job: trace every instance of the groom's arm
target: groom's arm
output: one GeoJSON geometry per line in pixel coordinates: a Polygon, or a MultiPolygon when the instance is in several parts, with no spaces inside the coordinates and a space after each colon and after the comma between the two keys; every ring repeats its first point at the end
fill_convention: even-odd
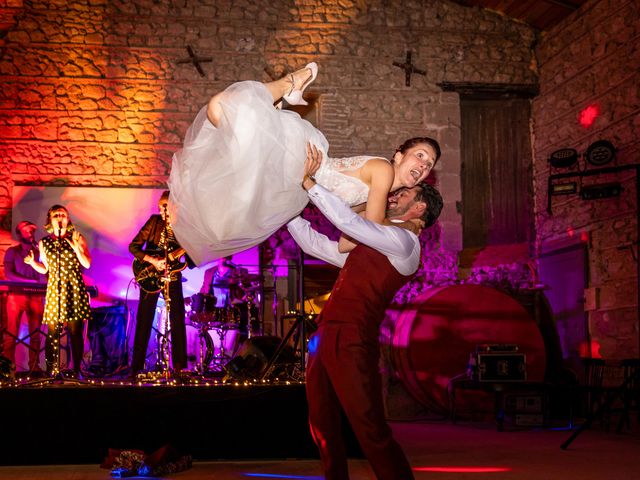
{"type": "Polygon", "coordinates": [[[327,218],[340,230],[355,240],[377,250],[385,255],[392,257],[405,258],[411,256],[419,242],[414,234],[405,229],[398,227],[382,225],[366,220],[354,212],[339,198],[321,186],[305,180],[304,186],[308,193],[310,199],[327,218]]]}
{"type": "Polygon", "coordinates": [[[299,216],[289,222],[287,225],[288,230],[296,242],[302,249],[306,253],[324,261],[340,268],[344,265],[348,254],[338,252],[338,243],[329,239],[329,238],[313,229],[308,221],[299,216]]]}

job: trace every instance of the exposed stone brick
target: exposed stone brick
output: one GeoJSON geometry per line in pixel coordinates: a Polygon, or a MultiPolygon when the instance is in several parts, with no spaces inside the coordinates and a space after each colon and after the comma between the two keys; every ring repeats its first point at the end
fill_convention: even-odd
{"type": "MultiPolygon", "coordinates": [[[[460,120],[458,95],[442,92],[436,84],[443,81],[536,84],[537,72],[531,68],[536,33],[527,26],[491,12],[463,7],[445,0],[400,2],[345,0],[330,3],[320,0],[274,2],[270,0],[195,0],[181,3],[169,0],[35,0],[25,7],[18,21],[4,39],[0,75],[3,87],[0,93],[0,159],[11,166],[12,174],[0,177],[0,210],[11,208],[11,189],[15,182],[79,185],[156,186],[166,182],[173,152],[177,150],[192,118],[214,93],[241,79],[269,80],[265,70],[279,76],[315,59],[320,65],[320,76],[308,92],[318,97],[317,125],[329,139],[332,155],[343,156],[366,153],[390,158],[396,146],[408,137],[428,135],[437,138],[443,145],[443,158],[434,175],[444,186],[446,228],[437,229],[435,247],[444,250],[448,272],[436,275],[455,278],[455,253],[461,246],[461,223],[454,202],[460,200],[460,120]],[[404,61],[407,49],[413,51],[413,64],[427,72],[426,76],[411,75],[411,87],[405,87],[405,74],[391,62],[404,61]],[[200,56],[212,57],[214,62],[201,64],[206,75],[203,79],[192,65],[176,63],[186,58],[188,44],[200,56]]],[[[631,138],[640,126],[630,117],[621,121],[620,138],[631,138]]],[[[562,141],[574,133],[557,127],[540,133],[562,141]]],[[[551,112],[562,100],[561,88],[549,87],[556,94],[553,105],[538,105],[539,112],[551,112]]],[[[607,58],[620,43],[616,41],[599,53],[612,71],[619,72],[607,58]]],[[[562,103],[555,117],[572,117],[572,102],[562,103]]],[[[581,79],[580,73],[571,68],[550,81],[561,85],[568,74],[581,79]]],[[[541,47],[550,59],[562,57],[555,44],[541,47]]],[[[622,106],[623,95],[610,94],[605,106],[622,106]]],[[[598,76],[590,75],[579,88],[593,89],[598,76]]],[[[626,20],[615,27],[630,33],[635,27],[626,20]]],[[[617,72],[610,77],[624,83],[625,77],[617,72]]],[[[638,52],[624,45],[630,58],[638,52]]],[[[591,101],[587,93],[576,102],[591,101]]]]}
{"type": "MultiPolygon", "coordinates": [[[[601,354],[606,358],[617,359],[638,356],[638,316],[631,313],[637,302],[637,283],[635,263],[630,249],[637,241],[635,175],[626,172],[583,179],[584,184],[620,181],[624,189],[621,197],[583,202],[578,196],[553,197],[553,216],[546,214],[546,177],[555,170],[549,170],[547,159],[551,152],[560,148],[571,147],[583,153],[594,140],[607,139],[613,142],[618,151],[615,165],[638,163],[637,139],[640,133],[640,103],[638,89],[640,82],[640,49],[637,39],[640,34],[640,5],[632,0],[591,0],[571,16],[544,35],[535,52],[539,61],[541,95],[533,100],[532,109],[535,157],[534,161],[537,239],[539,244],[558,238],[571,229],[591,232],[588,256],[590,282],[601,289],[600,310],[589,312],[592,337],[602,345],[601,354]],[[599,114],[591,126],[580,125],[579,118],[581,111],[589,105],[597,106],[599,114]]],[[[580,159],[581,168],[593,168],[580,159]]]]}

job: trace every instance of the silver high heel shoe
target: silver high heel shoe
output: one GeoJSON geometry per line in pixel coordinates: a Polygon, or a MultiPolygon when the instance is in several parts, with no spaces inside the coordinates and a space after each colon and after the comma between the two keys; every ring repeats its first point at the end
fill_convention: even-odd
{"type": "Polygon", "coordinates": [[[287,94],[283,96],[283,100],[285,100],[288,104],[293,105],[308,105],[308,103],[303,99],[302,95],[304,91],[316,78],[318,71],[318,67],[315,62],[311,62],[303,68],[311,70],[311,75],[299,89],[295,89],[295,85],[294,81],[293,74],[291,74],[291,78],[292,86],[291,91],[287,94]]]}

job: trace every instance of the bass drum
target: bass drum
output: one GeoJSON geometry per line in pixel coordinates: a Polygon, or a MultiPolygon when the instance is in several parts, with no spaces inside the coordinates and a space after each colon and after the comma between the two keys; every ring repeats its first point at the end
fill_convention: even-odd
{"type": "Polygon", "coordinates": [[[197,370],[201,368],[207,369],[217,362],[222,365],[232,358],[238,348],[240,338],[238,329],[214,328],[208,329],[204,328],[200,325],[194,325],[186,324],[187,346],[187,355],[188,365],[190,370],[197,370]]]}
{"type": "MultiPolygon", "coordinates": [[[[465,378],[470,355],[481,344],[513,344],[519,347],[519,352],[526,354],[526,365],[527,381],[542,382],[545,374],[545,348],[542,336],[535,321],[518,301],[506,294],[489,287],[474,285],[457,285],[432,289],[419,296],[399,311],[390,338],[390,359],[394,370],[410,394],[432,413],[447,415],[449,411],[448,388],[453,378],[465,378]]],[[[463,391],[457,394],[459,404],[464,407],[463,391]]]]}

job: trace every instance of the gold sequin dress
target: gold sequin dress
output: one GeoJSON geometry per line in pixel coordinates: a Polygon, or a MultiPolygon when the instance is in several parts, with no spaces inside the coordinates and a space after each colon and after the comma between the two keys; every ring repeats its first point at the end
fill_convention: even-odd
{"type": "Polygon", "coordinates": [[[64,238],[60,239],[52,236],[48,236],[42,239],[42,254],[45,255],[48,268],[48,280],[45,303],[45,309],[43,317],[43,323],[50,324],[61,323],[80,320],[88,320],[90,313],[89,299],[82,275],[80,262],[68,241],[64,238]]]}

